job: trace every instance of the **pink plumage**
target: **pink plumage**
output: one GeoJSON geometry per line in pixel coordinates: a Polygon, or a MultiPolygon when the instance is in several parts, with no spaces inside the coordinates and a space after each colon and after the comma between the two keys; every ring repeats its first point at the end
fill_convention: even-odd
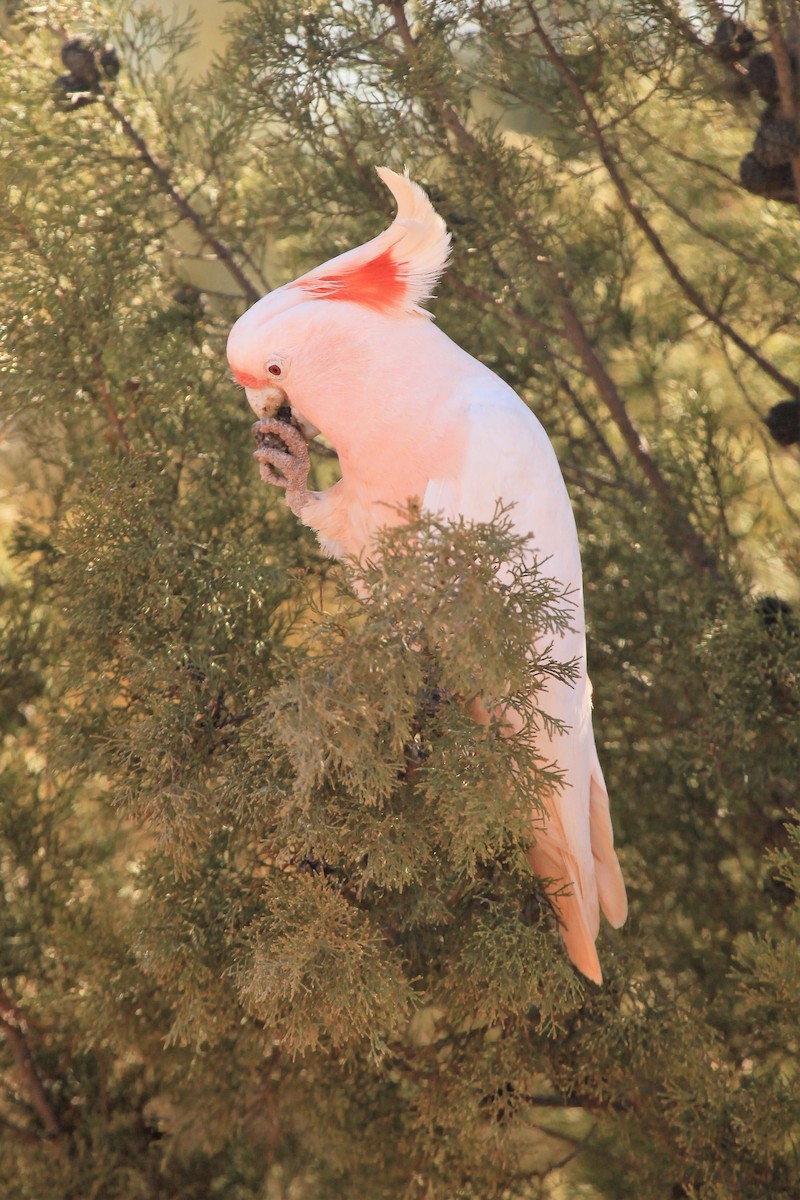
{"type": "Polygon", "coordinates": [[[577,968],[598,983],[603,979],[595,945],[602,910],[612,925],[621,926],[627,915],[626,891],[614,849],[608,799],[592,733],[591,690],[586,672],[580,556],[573,515],[554,451],[539,421],[507,384],[450,340],[430,319],[424,308],[447,262],[450,236],[422,190],[406,176],[379,167],[379,175],[397,200],[398,213],[391,226],[371,241],[341,255],[261,299],[236,322],[228,339],[228,359],[255,412],[286,447],[261,452],[263,478],[276,480],[268,464],[277,465],[287,478],[287,501],[303,522],[316,530],[322,549],[334,556],[358,555],[369,548],[377,528],[401,520],[397,512],[414,496],[429,511],[476,521],[490,521],[499,501],[510,506],[514,529],[530,538],[531,554],[548,560],[548,573],[573,590],[574,628],[565,632],[553,651],[564,660],[581,664],[575,685],[552,683],[537,703],[566,727],[564,733],[540,734],[536,749],[562,769],[565,786],[549,795],[545,828],[537,830],[529,861],[538,875],[554,880],[559,892],[556,904],[566,947],[577,968]],[[300,435],[273,419],[288,397],[297,424],[307,437],[321,431],[338,450],[343,478],[324,493],[307,491],[307,464],[300,435]]]}

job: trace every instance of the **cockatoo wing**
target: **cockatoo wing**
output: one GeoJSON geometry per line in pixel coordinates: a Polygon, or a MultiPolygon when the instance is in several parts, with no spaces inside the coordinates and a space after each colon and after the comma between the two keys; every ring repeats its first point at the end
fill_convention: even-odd
{"type": "Polygon", "coordinates": [[[545,828],[539,828],[529,858],[536,873],[555,882],[562,933],[571,958],[582,972],[599,983],[603,979],[594,943],[599,929],[599,905],[614,926],[623,923],[627,910],[624,885],[614,849],[607,794],[594,743],[591,718],[591,690],[585,669],[585,637],[579,549],[573,514],[553,448],[537,419],[505,384],[482,377],[479,397],[464,404],[453,434],[459,449],[457,466],[449,455],[447,474],[429,481],[423,501],[427,511],[479,522],[492,520],[498,500],[514,506],[509,514],[516,532],[530,536],[531,556],[547,560],[546,573],[571,589],[575,606],[570,629],[554,648],[563,661],[578,659],[582,669],[573,686],[553,681],[538,701],[543,710],[569,727],[563,735],[537,735],[537,751],[563,771],[564,787],[548,796],[545,828]]]}

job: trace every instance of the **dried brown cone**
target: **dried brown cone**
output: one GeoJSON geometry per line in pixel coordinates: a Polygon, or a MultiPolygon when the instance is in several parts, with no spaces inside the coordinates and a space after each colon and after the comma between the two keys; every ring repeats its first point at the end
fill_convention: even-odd
{"type": "Polygon", "coordinates": [[[66,41],[62,46],[61,53],[62,62],[72,77],[81,84],[83,90],[91,90],[99,84],[99,73],[93,49],[80,38],[73,38],[66,41]]]}
{"type": "Polygon", "coordinates": [[[779,85],[776,65],[773,55],[767,52],[760,52],[751,56],[748,63],[748,78],[752,86],[765,101],[772,102],[779,99],[779,85]]]}
{"type": "Polygon", "coordinates": [[[762,115],[757,134],[751,151],[759,163],[765,167],[777,167],[789,162],[800,146],[800,136],[794,122],[780,114],[777,105],[769,105],[762,115]]]}
{"type": "Polygon", "coordinates": [[[766,166],[759,162],[753,153],[749,153],[740,161],[740,182],[742,187],[753,194],[776,200],[794,203],[796,199],[792,169],[788,162],[778,166],[766,166]]]}
{"type": "Polygon", "coordinates": [[[85,82],[71,74],[59,76],[55,81],[52,88],[52,93],[54,104],[57,110],[64,112],[70,112],[74,110],[96,102],[98,97],[95,90],[87,90],[85,82]]]}
{"type": "Polygon", "coordinates": [[[797,634],[797,626],[793,618],[793,611],[791,605],[779,597],[772,595],[768,595],[759,598],[755,603],[754,607],[757,614],[764,627],[771,631],[777,628],[781,628],[793,634],[797,634]]]}
{"type": "Polygon", "coordinates": [[[774,441],[785,447],[800,443],[800,401],[796,399],[779,402],[770,409],[765,419],[765,423],[774,441]]]}
{"type": "Polygon", "coordinates": [[[740,61],[748,56],[755,46],[755,37],[747,25],[730,17],[726,17],[717,25],[713,37],[714,51],[722,62],[729,63],[740,61]]]}
{"type": "Polygon", "coordinates": [[[118,76],[121,64],[117,53],[112,44],[106,44],[101,51],[99,58],[99,63],[106,77],[110,79],[114,79],[118,76]]]}

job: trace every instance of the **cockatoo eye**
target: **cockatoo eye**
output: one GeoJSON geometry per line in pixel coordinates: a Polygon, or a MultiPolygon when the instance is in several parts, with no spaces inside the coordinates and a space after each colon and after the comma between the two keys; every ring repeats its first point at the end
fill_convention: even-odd
{"type": "Polygon", "coordinates": [[[274,356],[267,360],[265,367],[266,371],[272,378],[279,379],[286,375],[287,365],[286,360],[278,356],[274,356]]]}

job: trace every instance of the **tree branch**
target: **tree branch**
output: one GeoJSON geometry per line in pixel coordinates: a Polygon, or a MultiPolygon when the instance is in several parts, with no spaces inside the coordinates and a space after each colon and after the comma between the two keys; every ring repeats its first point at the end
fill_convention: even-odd
{"type": "MultiPolygon", "coordinates": [[[[649,191],[669,210],[700,236],[716,245],[722,250],[743,262],[760,270],[764,269],[764,260],[726,241],[696,221],[682,208],[669,198],[667,194],[657,187],[647,175],[628,163],[628,169],[637,181],[649,191]]],[[[778,278],[800,290],[800,280],[777,267],[774,263],[769,263],[769,277],[778,278]]]]}
{"type": "Polygon", "coordinates": [[[8,1118],[0,1115],[0,1129],[4,1130],[12,1136],[17,1141],[28,1144],[40,1144],[42,1140],[41,1136],[16,1124],[8,1118]]]}
{"type": "Polygon", "coordinates": [[[56,1154],[62,1158],[64,1154],[64,1146],[55,1140],[62,1137],[62,1130],[35,1065],[24,1030],[24,1021],[18,1009],[4,992],[0,989],[0,1031],[7,1039],[20,1081],[28,1095],[42,1122],[56,1154]]]}
{"type": "MultiPolygon", "coordinates": [[[[779,93],[779,105],[782,117],[791,122],[797,131],[797,110],[795,81],[788,45],[783,33],[776,4],[770,2],[764,5],[764,12],[770,39],[778,79],[779,93]]],[[[793,177],[796,203],[800,206],[800,149],[790,157],[793,177]]]]}
{"type": "Polygon", "coordinates": [[[110,394],[101,357],[97,352],[94,356],[94,365],[97,373],[96,378],[97,390],[107,416],[115,432],[117,438],[126,456],[130,455],[132,447],[121,418],[117,412],[110,394]]]}
{"type": "Polygon", "coordinates": [[[647,480],[680,539],[688,560],[695,568],[713,571],[713,559],[699,535],[680,506],[669,484],[652,455],[646,440],[629,416],[625,403],[588,336],[568,294],[552,271],[554,289],[567,333],[570,339],[633,457],[647,480]]]}
{"type": "MultiPolygon", "coordinates": [[[[559,309],[565,337],[574,348],[635,460],[642,471],[683,546],[687,559],[694,568],[714,572],[714,560],[683,509],[653,456],[645,439],[632,421],[622,398],[593,345],[573,303],[562,274],[553,267],[543,246],[519,224],[517,207],[499,194],[498,201],[511,227],[516,226],[520,238],[530,252],[559,309]]],[[[472,158],[481,156],[481,145],[466,127],[450,104],[436,88],[428,86],[427,92],[447,129],[455,136],[460,148],[472,158]]],[[[403,0],[384,0],[391,13],[408,58],[412,65],[417,47],[406,18],[403,0]]],[[[529,2],[533,19],[542,27],[529,2]]],[[[573,79],[581,99],[582,93],[573,79]]]]}
{"type": "MultiPolygon", "coordinates": [[[[469,153],[474,152],[476,141],[466,128],[456,112],[443,95],[435,89],[428,87],[429,94],[437,109],[444,124],[453,135],[463,150],[469,153]]],[[[383,0],[391,14],[397,31],[404,46],[408,60],[412,66],[415,65],[417,42],[411,32],[405,12],[405,0],[383,0]]]]}
{"type": "Polygon", "coordinates": [[[678,267],[659,236],[632,195],[618,167],[613,154],[593,110],[577,80],[550,38],[531,0],[524,1],[537,34],[550,60],[580,105],[586,117],[587,127],[597,147],[601,159],[623,203],[636,225],[640,228],[670,276],[683,292],[691,304],[783,389],[792,397],[800,395],[798,384],[780,371],[713,309],[706,299],[678,267]]]}
{"type": "MultiPolygon", "coordinates": [[[[611,463],[619,479],[623,478],[625,474],[623,467],[596,421],[587,409],[567,378],[559,373],[559,383],[564,392],[568,395],[573,406],[594,437],[602,452],[611,463]]],[[[642,493],[640,489],[630,481],[628,481],[629,489],[641,499],[642,493]]]]}
{"type": "Polygon", "coordinates": [[[232,252],[211,230],[202,216],[177,189],[170,178],[168,171],[154,159],[145,141],[128,118],[116,105],[110,96],[106,95],[104,99],[105,105],[120,125],[125,135],[135,147],[141,160],[153,174],[161,189],[173,202],[183,218],[191,223],[204,242],[209,245],[239,286],[248,304],[254,304],[262,295],[251,282],[235,260],[232,252]]]}

